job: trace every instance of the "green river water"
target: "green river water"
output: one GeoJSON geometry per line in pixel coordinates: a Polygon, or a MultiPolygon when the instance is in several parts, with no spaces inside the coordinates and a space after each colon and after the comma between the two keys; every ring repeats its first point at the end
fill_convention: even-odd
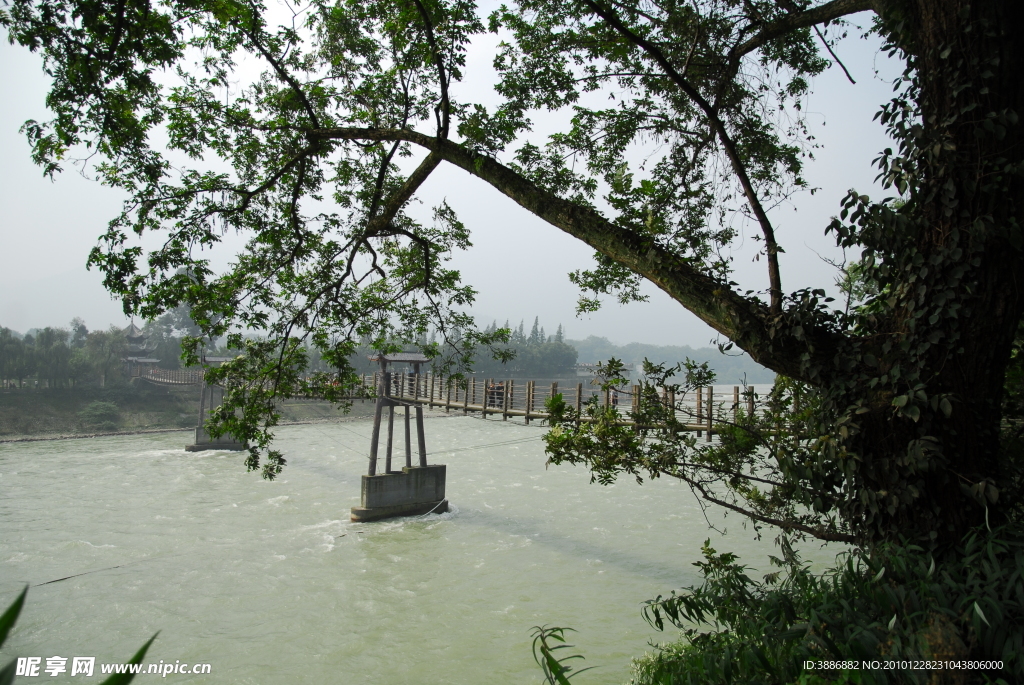
{"type": "MultiPolygon", "coordinates": [[[[238,452],[184,452],[187,432],[0,445],[0,602],[5,608],[27,582],[32,585],[23,615],[0,655],[0,665],[18,656],[68,657],[68,672],[16,682],[99,682],[101,675],[69,677],[72,656],[96,656],[96,664],[124,661],[157,630],[161,631],[145,662],[211,663],[209,675],[170,674],[161,680],[179,683],[266,683],[421,684],[540,683],[531,652],[530,628],[540,624],[572,626],[574,643],[593,669],[573,681],[580,685],[628,682],[630,658],[644,653],[650,640],[671,640],[675,634],[654,632],[639,616],[642,601],[698,581],[694,566],[704,539],[764,571],[772,540],[755,541],[737,517],[711,519],[730,531],[725,538],[710,530],[686,487],[662,480],[640,486],[626,479],[609,488],[591,483],[583,468],[545,466],[540,427],[454,415],[425,421],[430,463],[446,463],[451,513],[364,524],[351,524],[347,512],[358,502],[371,425],[367,420],[280,428],[277,443],[290,462],[279,480],[270,483],[245,470],[238,452]]],[[[832,561],[836,550],[812,546],[804,554],[819,562],[832,561]]],[[[141,675],[135,683],[154,682],[159,676],[141,675]]]]}

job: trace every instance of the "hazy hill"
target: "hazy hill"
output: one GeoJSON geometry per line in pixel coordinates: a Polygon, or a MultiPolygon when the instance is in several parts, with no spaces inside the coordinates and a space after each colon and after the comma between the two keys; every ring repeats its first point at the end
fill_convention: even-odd
{"type": "Polygon", "coordinates": [[[748,384],[772,383],[776,374],[751,360],[745,353],[734,353],[722,354],[715,348],[694,348],[687,346],[665,346],[633,342],[626,345],[616,345],[604,337],[591,336],[583,340],[572,340],[566,339],[566,343],[577,349],[579,363],[594,363],[615,357],[626,363],[641,363],[645,357],[653,362],[673,364],[689,358],[697,362],[707,361],[716,374],[718,384],[741,384],[745,379],[748,384]]]}

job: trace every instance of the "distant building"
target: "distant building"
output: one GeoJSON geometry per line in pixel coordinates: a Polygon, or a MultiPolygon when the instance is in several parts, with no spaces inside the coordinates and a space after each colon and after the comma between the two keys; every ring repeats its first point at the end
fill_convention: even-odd
{"type": "Polygon", "coordinates": [[[124,329],[125,338],[127,343],[126,356],[123,360],[126,366],[126,372],[129,377],[137,377],[141,375],[144,369],[153,368],[160,360],[149,356],[156,348],[156,343],[150,341],[148,336],[132,322],[128,328],[124,329]]]}

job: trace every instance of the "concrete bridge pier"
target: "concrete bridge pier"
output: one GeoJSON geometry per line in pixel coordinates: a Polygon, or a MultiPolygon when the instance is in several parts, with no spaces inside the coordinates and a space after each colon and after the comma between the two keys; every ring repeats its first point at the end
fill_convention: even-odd
{"type": "Polygon", "coordinates": [[[388,371],[388,364],[394,362],[412,363],[417,379],[419,375],[420,364],[429,360],[425,355],[413,353],[388,354],[377,357],[381,367],[380,382],[378,387],[370,449],[368,474],[361,477],[361,505],[351,509],[351,521],[369,521],[395,517],[447,511],[448,505],[445,495],[446,467],[442,465],[427,466],[422,406],[417,403],[415,407],[415,420],[418,443],[419,461],[417,466],[412,466],[410,403],[392,395],[392,373],[388,371]],[[405,466],[399,471],[392,470],[395,409],[398,405],[404,408],[405,466]],[[378,449],[384,408],[388,409],[388,433],[383,473],[377,473],[378,449]]]}
{"type": "MultiPolygon", "coordinates": [[[[230,434],[215,438],[209,435],[205,428],[205,421],[215,404],[216,389],[220,388],[220,397],[222,402],[224,395],[224,387],[206,384],[205,377],[201,375],[199,382],[201,391],[200,396],[198,422],[194,435],[194,443],[185,446],[186,451],[223,450],[241,451],[249,448],[246,444],[239,442],[230,434]],[[210,399],[207,406],[207,395],[210,399]]],[[[217,364],[233,359],[230,357],[204,357],[204,364],[217,364]]]]}

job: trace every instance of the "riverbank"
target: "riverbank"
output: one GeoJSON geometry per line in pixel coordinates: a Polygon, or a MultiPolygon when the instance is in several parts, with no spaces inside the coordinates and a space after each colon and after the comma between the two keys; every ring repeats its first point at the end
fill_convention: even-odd
{"type": "MultiPolygon", "coordinates": [[[[192,430],[198,421],[198,389],[192,386],[157,386],[137,381],[131,384],[108,388],[93,387],[62,389],[17,389],[0,391],[0,443],[45,440],[62,440],[192,430]]],[[[347,413],[329,403],[315,400],[291,400],[281,403],[282,425],[364,418],[373,415],[373,401],[356,401],[347,413]]]]}
{"type": "MultiPolygon", "coordinates": [[[[38,436],[24,436],[9,438],[0,438],[0,444],[85,439],[169,433],[174,432],[189,433],[195,429],[191,428],[173,428],[151,429],[132,431],[121,431],[101,433],[64,434],[50,434],[38,436]]],[[[281,421],[277,426],[328,425],[349,422],[360,422],[369,420],[372,416],[372,410],[369,414],[355,412],[337,417],[299,421],[281,421]]],[[[451,417],[452,414],[437,410],[424,412],[424,419],[451,417]]]]}

